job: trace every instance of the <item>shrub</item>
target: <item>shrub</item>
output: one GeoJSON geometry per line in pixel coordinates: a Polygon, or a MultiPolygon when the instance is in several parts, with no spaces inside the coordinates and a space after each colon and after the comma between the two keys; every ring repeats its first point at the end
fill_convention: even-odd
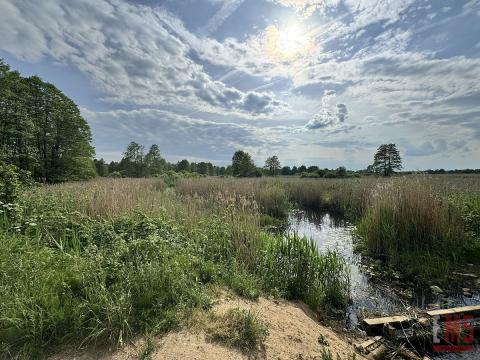
{"type": "Polygon", "coordinates": [[[119,171],[115,171],[110,173],[109,172],[108,177],[113,178],[120,178],[124,177],[119,171]]]}
{"type": "Polygon", "coordinates": [[[18,196],[19,191],[20,187],[20,181],[17,167],[13,165],[6,164],[0,161],[0,201],[4,203],[10,204],[15,203],[18,196]]]}

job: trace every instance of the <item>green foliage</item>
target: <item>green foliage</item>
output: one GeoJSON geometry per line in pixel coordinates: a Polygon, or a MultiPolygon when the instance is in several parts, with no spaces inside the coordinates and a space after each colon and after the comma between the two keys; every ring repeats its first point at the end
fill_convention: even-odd
{"type": "Polygon", "coordinates": [[[17,166],[5,164],[0,161],[0,202],[8,204],[12,204],[16,202],[18,195],[20,187],[20,181],[17,166]]]}
{"type": "Polygon", "coordinates": [[[278,175],[279,172],[281,168],[281,165],[279,160],[277,156],[275,154],[274,156],[267,158],[267,160],[265,162],[265,169],[267,169],[268,170],[270,175],[274,176],[278,175]]]}
{"type": "Polygon", "coordinates": [[[237,348],[242,351],[249,353],[256,350],[263,345],[268,335],[268,327],[252,313],[242,309],[235,308],[229,310],[224,314],[217,315],[212,313],[210,316],[209,323],[205,330],[208,338],[212,341],[219,342],[229,346],[237,348]]]}
{"type": "Polygon", "coordinates": [[[74,179],[88,179],[95,176],[92,160],[95,151],[91,145],[91,133],[89,125],[82,117],[76,104],[53,85],[45,82],[35,76],[27,78],[22,78],[18,72],[10,71],[9,67],[0,58],[0,118],[2,126],[2,136],[0,136],[0,151],[3,161],[14,165],[23,170],[30,172],[35,180],[46,182],[56,182],[74,179]]]}
{"type": "Polygon", "coordinates": [[[250,274],[241,268],[237,266],[233,266],[230,272],[226,274],[224,282],[238,295],[247,299],[254,300],[258,299],[260,295],[262,288],[261,282],[257,276],[250,274]]]}
{"type": "Polygon", "coordinates": [[[440,196],[439,189],[435,190],[430,182],[400,179],[376,187],[370,195],[369,204],[357,226],[357,230],[366,252],[372,256],[383,259],[399,269],[406,275],[426,282],[434,277],[438,281],[444,281],[453,268],[463,263],[477,263],[480,255],[480,245],[478,227],[479,214],[478,197],[472,194],[464,194],[457,192],[450,197],[440,196]]]}
{"type": "Polygon", "coordinates": [[[464,239],[463,224],[459,213],[445,200],[438,197],[427,183],[399,180],[377,187],[371,194],[370,205],[361,220],[357,227],[359,235],[366,239],[369,253],[374,256],[394,260],[400,254],[405,252],[426,251],[435,251],[440,254],[448,249],[462,248],[464,239]]]}
{"type": "MultiPolygon", "coordinates": [[[[164,191],[163,181],[155,179],[99,179],[88,183],[76,183],[34,188],[22,193],[18,199],[19,209],[15,223],[0,223],[0,357],[18,353],[27,358],[41,357],[47,349],[60,344],[70,343],[87,345],[93,343],[123,344],[130,337],[140,333],[161,333],[177,327],[196,308],[208,309],[211,305],[210,294],[211,285],[226,286],[244,298],[255,299],[263,292],[282,293],[314,305],[331,301],[334,306],[344,303],[343,278],[334,286],[332,276],[347,276],[332,254],[320,255],[306,245],[293,245],[290,250],[282,244],[284,240],[261,232],[256,207],[246,199],[237,201],[225,196],[215,200],[196,196],[177,195],[172,191],[164,191]],[[311,272],[304,278],[298,275],[303,267],[311,272]],[[293,260],[285,259],[289,253],[293,260]]],[[[225,331],[227,342],[242,349],[251,349],[262,342],[264,330],[250,315],[236,314],[225,320],[238,330],[225,331]]]]}
{"type": "Polygon", "coordinates": [[[377,173],[384,176],[391,176],[395,170],[402,170],[402,161],[398,150],[395,144],[383,144],[379,146],[379,147],[374,157],[373,170],[377,173]]]}
{"type": "Polygon", "coordinates": [[[334,252],[329,251],[325,254],[319,254],[316,245],[313,240],[292,236],[287,237],[276,237],[270,238],[260,267],[266,287],[284,294],[289,298],[302,300],[315,309],[321,306],[330,305],[341,308],[345,306],[349,297],[349,272],[348,267],[344,259],[334,252]]]}
{"type": "Polygon", "coordinates": [[[257,171],[252,159],[251,158],[250,154],[240,150],[236,151],[232,158],[232,175],[239,177],[257,177],[261,176],[261,172],[257,171]]]}
{"type": "Polygon", "coordinates": [[[120,163],[120,167],[126,176],[131,177],[143,177],[146,175],[146,171],[144,151],[144,147],[135,142],[131,142],[127,147],[126,151],[124,152],[123,157],[120,163]]]}
{"type": "Polygon", "coordinates": [[[161,179],[170,187],[174,187],[180,179],[193,179],[198,178],[201,176],[200,175],[196,173],[184,172],[176,172],[172,170],[170,170],[160,176],[161,179]]]}
{"type": "Polygon", "coordinates": [[[119,171],[115,171],[110,173],[109,172],[108,177],[115,178],[122,178],[123,176],[119,171]]]}
{"type": "Polygon", "coordinates": [[[151,147],[145,157],[146,174],[149,176],[157,176],[161,174],[166,170],[167,164],[165,160],[161,155],[158,145],[154,144],[151,147]]]}

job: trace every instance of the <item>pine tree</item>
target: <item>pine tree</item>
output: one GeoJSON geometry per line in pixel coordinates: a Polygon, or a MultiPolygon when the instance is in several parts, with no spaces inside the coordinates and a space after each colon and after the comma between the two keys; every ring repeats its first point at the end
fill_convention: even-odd
{"type": "Polygon", "coordinates": [[[373,167],[376,173],[385,176],[391,176],[394,172],[394,170],[402,170],[402,161],[398,150],[395,144],[390,144],[384,144],[380,145],[374,157],[373,167]]]}

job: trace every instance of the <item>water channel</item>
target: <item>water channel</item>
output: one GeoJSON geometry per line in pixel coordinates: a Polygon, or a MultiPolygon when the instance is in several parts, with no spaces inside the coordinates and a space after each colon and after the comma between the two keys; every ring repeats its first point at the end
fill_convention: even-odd
{"type": "MultiPolygon", "coordinates": [[[[474,291],[467,297],[460,292],[456,292],[439,295],[432,294],[429,288],[425,289],[415,288],[415,284],[402,282],[400,276],[395,274],[387,280],[373,270],[372,262],[362,258],[360,254],[354,253],[354,226],[343,219],[328,213],[295,210],[290,213],[288,221],[287,233],[295,233],[301,237],[305,236],[314,240],[320,252],[327,250],[337,250],[345,258],[350,266],[351,276],[351,294],[352,302],[347,310],[346,319],[346,327],[353,328],[359,325],[360,314],[369,314],[379,316],[399,314],[405,314],[411,311],[423,309],[434,306],[447,307],[473,305],[480,304],[480,292],[474,291]]],[[[477,345],[475,353],[455,354],[450,354],[434,357],[440,359],[480,359],[480,349],[477,345]]]]}

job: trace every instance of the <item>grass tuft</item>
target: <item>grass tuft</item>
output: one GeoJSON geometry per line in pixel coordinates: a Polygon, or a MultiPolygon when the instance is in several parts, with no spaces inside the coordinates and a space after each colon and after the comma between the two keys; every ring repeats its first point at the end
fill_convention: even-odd
{"type": "Polygon", "coordinates": [[[228,346],[236,348],[244,352],[249,353],[259,350],[263,346],[268,334],[268,327],[251,312],[243,309],[234,308],[229,310],[224,314],[219,314],[211,313],[205,329],[207,337],[210,341],[219,342],[228,346]]]}

